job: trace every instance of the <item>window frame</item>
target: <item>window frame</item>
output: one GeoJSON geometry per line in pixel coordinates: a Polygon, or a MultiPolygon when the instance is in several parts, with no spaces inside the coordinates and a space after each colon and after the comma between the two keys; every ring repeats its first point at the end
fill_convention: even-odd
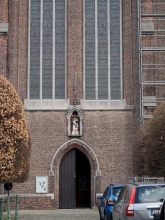
{"type": "MultiPolygon", "coordinates": [[[[67,109],[69,104],[69,100],[66,98],[67,96],[67,0],[65,0],[65,97],[64,99],[55,99],[55,1],[52,0],[53,8],[53,13],[52,17],[53,21],[52,22],[53,27],[52,36],[53,34],[52,40],[53,38],[52,47],[53,52],[52,55],[52,98],[48,99],[43,99],[42,94],[42,39],[40,39],[40,45],[41,49],[40,54],[40,89],[39,87],[40,92],[39,99],[31,99],[30,96],[30,42],[31,38],[30,40],[31,14],[31,0],[29,0],[29,11],[28,32],[28,70],[27,91],[27,99],[24,100],[24,103],[25,109],[34,110],[41,109],[45,110],[46,109],[67,109]]],[[[43,17],[43,1],[45,0],[41,0],[40,3],[40,13],[41,17],[40,22],[40,38],[42,38],[43,26],[42,27],[43,17]]]]}
{"type": "MultiPolygon", "coordinates": [[[[90,100],[85,98],[86,94],[85,87],[85,42],[86,44],[85,35],[85,19],[86,21],[85,14],[85,2],[84,0],[83,11],[84,11],[83,16],[83,30],[84,28],[83,37],[83,45],[84,43],[83,50],[83,67],[84,71],[83,78],[83,85],[84,99],[82,100],[82,104],[85,106],[90,106],[87,104],[92,103],[89,105],[94,105],[96,108],[96,105],[101,107],[101,109],[103,107],[104,109],[105,105],[105,101],[106,103],[106,107],[108,104],[108,108],[111,108],[111,106],[118,105],[117,108],[124,108],[125,102],[123,104],[123,79],[122,68],[123,70],[122,63],[122,0],[119,0],[120,4],[120,99],[112,99],[110,98],[111,94],[110,81],[110,26],[109,27],[108,30],[108,76],[108,99],[102,100],[104,99],[98,99],[98,53],[97,48],[98,42],[97,23],[97,1],[99,0],[95,0],[95,60],[95,70],[96,68],[95,75],[95,87],[96,89],[95,94],[95,98],[94,100],[90,100]],[[104,103],[102,107],[100,106],[104,103]],[[94,104],[94,102],[96,103],[98,104],[94,104]],[[107,103],[110,102],[109,104],[107,103]]],[[[110,25],[110,7],[110,3],[108,0],[107,2],[107,23],[110,25]]]]}

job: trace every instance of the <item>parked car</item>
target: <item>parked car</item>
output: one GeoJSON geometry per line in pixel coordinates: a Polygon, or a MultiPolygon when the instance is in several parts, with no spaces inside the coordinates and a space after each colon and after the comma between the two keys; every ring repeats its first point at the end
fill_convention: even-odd
{"type": "Polygon", "coordinates": [[[149,220],[153,219],[154,213],[156,213],[160,212],[161,208],[162,205],[165,198],[165,183],[160,184],[156,183],[133,183],[131,184],[126,184],[121,191],[115,204],[112,213],[112,220],[149,220]]]}
{"type": "Polygon", "coordinates": [[[120,184],[121,185],[116,185],[110,184],[105,190],[103,194],[103,196],[99,196],[96,198],[100,200],[99,203],[98,207],[100,218],[100,220],[111,220],[111,213],[115,203],[115,201],[117,201],[118,196],[120,192],[124,185],[120,184]]]}

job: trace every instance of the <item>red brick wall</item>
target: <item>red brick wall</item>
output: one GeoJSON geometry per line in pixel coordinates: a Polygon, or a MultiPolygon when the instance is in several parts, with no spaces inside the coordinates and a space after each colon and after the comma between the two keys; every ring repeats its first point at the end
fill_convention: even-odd
{"type": "Polygon", "coordinates": [[[28,56],[28,2],[30,1],[19,0],[15,0],[13,1],[9,1],[9,28],[8,55],[9,77],[9,79],[19,93],[20,97],[22,101],[27,97],[27,86],[28,56]]]}
{"type": "MultiPolygon", "coordinates": [[[[48,210],[52,210],[54,207],[54,200],[53,200],[49,197],[41,197],[43,196],[37,197],[20,197],[18,196],[17,198],[18,202],[17,204],[18,210],[34,210],[32,209],[41,210],[45,209],[48,210]]],[[[12,196],[9,201],[10,203],[10,210],[15,210],[16,208],[16,196],[12,196]]],[[[3,211],[7,211],[8,210],[7,203],[7,194],[3,200],[3,211]]]]}
{"type": "Polygon", "coordinates": [[[124,88],[124,98],[126,98],[127,102],[127,104],[132,104],[136,105],[137,108],[139,104],[139,98],[138,96],[140,89],[138,85],[139,78],[138,65],[139,64],[138,59],[138,23],[137,16],[138,10],[137,5],[137,1],[126,0],[125,2],[124,0],[122,5],[123,9],[122,15],[123,21],[123,27],[122,31],[123,35],[123,78],[124,84],[123,82],[124,88]]]}
{"type": "Polygon", "coordinates": [[[68,44],[68,57],[67,55],[68,63],[68,99],[70,99],[70,103],[73,104],[73,90],[74,74],[78,72],[78,82],[77,86],[78,88],[77,92],[78,96],[78,102],[79,104],[79,100],[83,98],[83,1],[81,0],[70,0],[72,1],[68,1],[68,27],[67,25],[68,31],[68,38],[67,36],[68,44]]]}
{"type": "MultiPolygon", "coordinates": [[[[8,69],[7,62],[8,57],[7,54],[7,45],[8,35],[3,33],[0,33],[0,74],[4,76],[7,76],[8,69]]],[[[0,1],[0,23],[8,23],[8,0],[2,0],[4,1],[0,1]]]]}

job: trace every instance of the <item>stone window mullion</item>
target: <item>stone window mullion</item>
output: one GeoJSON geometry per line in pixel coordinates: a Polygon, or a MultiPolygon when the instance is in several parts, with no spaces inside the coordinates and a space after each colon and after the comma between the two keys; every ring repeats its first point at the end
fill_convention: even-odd
{"type": "Polygon", "coordinates": [[[43,0],[41,0],[41,7],[40,16],[41,14],[40,19],[41,17],[40,22],[40,100],[42,100],[42,64],[43,50],[43,0]]]}

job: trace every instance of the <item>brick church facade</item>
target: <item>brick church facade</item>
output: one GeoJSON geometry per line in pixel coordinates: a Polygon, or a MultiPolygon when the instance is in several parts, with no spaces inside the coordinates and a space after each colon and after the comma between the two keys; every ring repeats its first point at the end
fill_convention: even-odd
{"type": "MultiPolygon", "coordinates": [[[[65,208],[92,207],[96,205],[95,197],[96,193],[101,193],[109,183],[120,183],[133,176],[132,167],[132,159],[133,137],[140,124],[139,75],[138,32],[138,8],[137,1],[125,0],[67,0],[16,0],[12,1],[6,0],[0,0],[0,74],[8,78],[14,86],[24,105],[31,138],[31,154],[29,179],[23,183],[13,183],[13,188],[10,193],[11,197],[18,194],[20,208],[29,209],[44,209],[65,208]]],[[[1,185],[1,194],[6,193],[1,185]]]]}

